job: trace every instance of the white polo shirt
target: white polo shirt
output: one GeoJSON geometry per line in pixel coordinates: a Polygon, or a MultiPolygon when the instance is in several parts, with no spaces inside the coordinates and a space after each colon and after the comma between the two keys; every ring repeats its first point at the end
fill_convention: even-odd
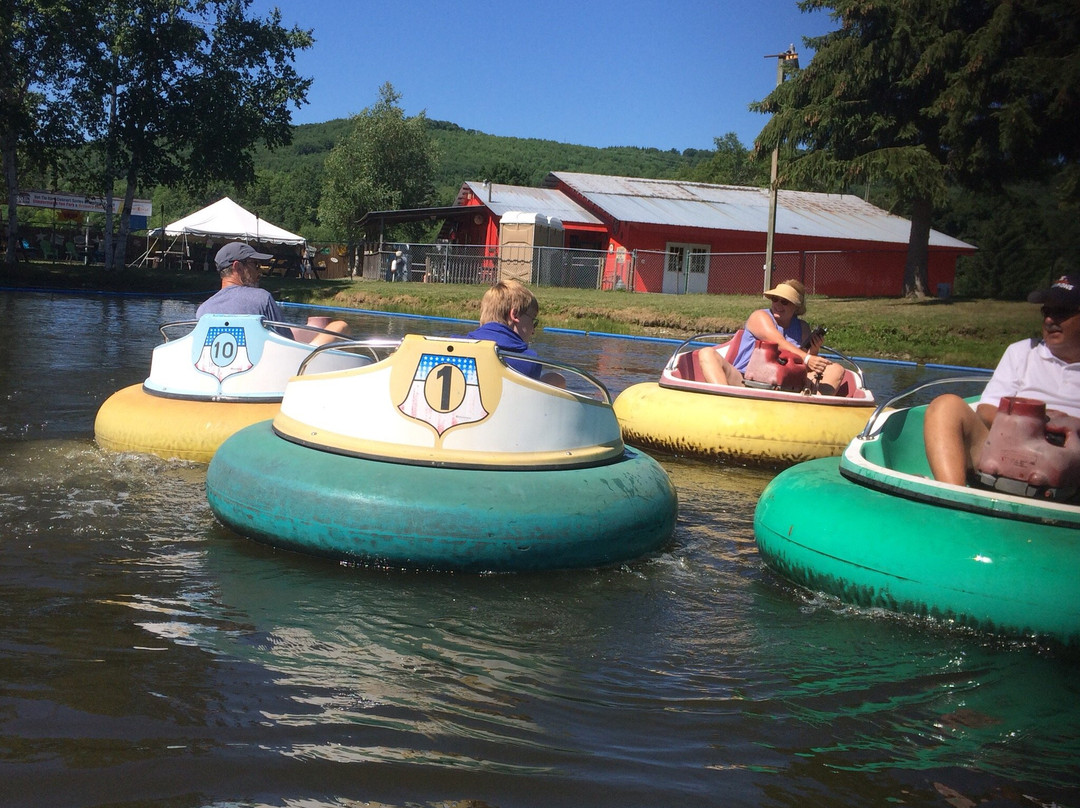
{"type": "Polygon", "coordinates": [[[1039,342],[1032,348],[1032,340],[1023,340],[1012,344],[1006,349],[980,399],[979,404],[988,404],[997,408],[1002,397],[1017,396],[1035,399],[1045,402],[1048,409],[1057,410],[1076,417],[1080,417],[1080,363],[1066,363],[1054,356],[1043,342],[1039,342]]]}

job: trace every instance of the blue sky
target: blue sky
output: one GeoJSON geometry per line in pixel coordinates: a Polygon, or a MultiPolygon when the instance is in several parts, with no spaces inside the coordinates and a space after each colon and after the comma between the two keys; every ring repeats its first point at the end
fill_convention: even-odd
{"type": "Polygon", "coordinates": [[[763,58],[795,46],[804,67],[813,54],[803,45],[803,37],[819,35],[835,28],[825,12],[801,13],[793,0],[760,0],[754,3],[707,0],[639,1],[589,0],[536,2],[449,2],[445,0],[254,0],[250,12],[262,16],[275,6],[281,9],[283,25],[312,29],[317,44],[299,55],[296,65],[301,74],[314,79],[306,105],[293,113],[294,123],[314,123],[354,115],[377,101],[379,87],[388,80],[402,96],[400,102],[408,116],[420,113],[494,135],[544,139],[589,146],[637,146],[664,149],[713,148],[714,138],[733,131],[747,147],[766,122],[765,116],[748,111],[749,103],[764,98],[775,84],[777,60],[763,58]]]}

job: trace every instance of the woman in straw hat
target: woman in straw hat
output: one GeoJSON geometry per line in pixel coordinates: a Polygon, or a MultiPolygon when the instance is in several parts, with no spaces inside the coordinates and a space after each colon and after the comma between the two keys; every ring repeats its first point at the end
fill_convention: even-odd
{"type": "Polygon", "coordinates": [[[801,357],[808,370],[808,380],[815,379],[817,392],[827,395],[834,395],[843,377],[843,367],[817,355],[823,343],[823,334],[812,333],[807,323],[798,316],[806,312],[804,286],[800,281],[792,279],[778,284],[763,295],[770,301],[770,306],[753,312],[745,323],[740,344],[734,347],[734,359],[729,362],[715,350],[708,349],[700,351],[699,360],[705,380],[714,384],[741,385],[757,340],[776,343],[781,351],[788,351],[801,357]]]}

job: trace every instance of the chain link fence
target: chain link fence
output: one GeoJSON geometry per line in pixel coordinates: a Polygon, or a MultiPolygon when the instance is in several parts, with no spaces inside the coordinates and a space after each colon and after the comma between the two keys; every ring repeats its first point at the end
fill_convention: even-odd
{"type": "MultiPolygon", "coordinates": [[[[863,297],[896,296],[902,294],[903,271],[907,254],[906,249],[864,251],[807,251],[774,253],[771,277],[774,284],[790,278],[802,281],[808,293],[837,297],[863,297]]],[[[681,264],[671,261],[672,253],[661,251],[635,251],[633,255],[634,272],[648,289],[661,289],[666,293],[757,294],[763,291],[765,252],[731,253],[696,253],[681,264]]]]}
{"type": "Polygon", "coordinates": [[[542,247],[522,248],[518,244],[504,250],[496,246],[435,244],[390,244],[377,251],[365,251],[362,262],[362,276],[366,279],[377,280],[489,285],[501,279],[515,279],[531,285],[582,288],[603,288],[603,275],[608,255],[606,251],[542,247]]]}
{"type": "MultiPolygon", "coordinates": [[[[763,289],[764,252],[726,253],[654,251],[596,250],[545,247],[437,244],[388,244],[377,250],[363,252],[362,277],[374,280],[488,285],[502,279],[516,279],[534,286],[662,291],[666,293],[759,294],[763,289]]],[[[866,251],[775,252],[771,277],[774,283],[793,278],[801,280],[810,294],[857,297],[901,295],[906,249],[866,251]]]]}

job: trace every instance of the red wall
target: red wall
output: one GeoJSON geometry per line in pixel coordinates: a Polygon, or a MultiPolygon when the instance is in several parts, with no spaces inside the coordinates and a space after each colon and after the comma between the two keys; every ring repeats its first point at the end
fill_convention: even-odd
{"type": "MultiPolygon", "coordinates": [[[[787,235],[775,239],[773,281],[797,277],[811,293],[839,297],[899,296],[903,293],[903,281],[907,247],[894,244],[839,239],[808,238],[787,235]]],[[[663,252],[669,242],[709,245],[710,252],[723,254],[712,258],[707,289],[711,294],[753,294],[761,289],[766,234],[705,230],[694,228],[648,228],[624,226],[625,239],[622,243],[630,250],[663,252]]],[[[969,251],[931,248],[928,263],[929,294],[935,294],[939,284],[954,285],[957,257],[969,251]]],[[[636,268],[635,291],[660,292],[663,288],[663,260],[639,260],[636,268]]]]}

